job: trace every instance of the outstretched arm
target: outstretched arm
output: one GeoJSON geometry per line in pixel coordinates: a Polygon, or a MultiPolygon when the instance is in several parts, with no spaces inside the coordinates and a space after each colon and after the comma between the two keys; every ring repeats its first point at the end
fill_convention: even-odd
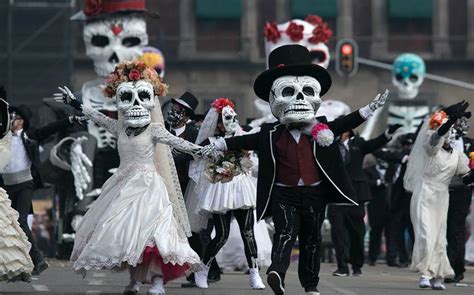
{"type": "Polygon", "coordinates": [[[84,115],[98,125],[102,126],[104,128],[115,136],[117,137],[119,129],[119,125],[117,120],[110,118],[94,109],[89,107],[85,106],[78,101],[72,93],[67,87],[63,88],[59,87],[57,88],[62,92],[54,94],[55,100],[70,105],[78,110],[83,112],[84,115]]]}
{"type": "Polygon", "coordinates": [[[168,145],[179,151],[196,156],[200,156],[202,147],[200,146],[173,135],[168,131],[162,123],[151,123],[150,125],[153,141],[156,143],[160,143],[168,145]]]}
{"type": "Polygon", "coordinates": [[[383,106],[388,98],[389,92],[387,89],[383,94],[379,94],[374,98],[372,102],[356,111],[348,115],[328,123],[329,128],[331,129],[335,136],[338,136],[345,132],[356,128],[367,120],[375,111],[383,106]]]}

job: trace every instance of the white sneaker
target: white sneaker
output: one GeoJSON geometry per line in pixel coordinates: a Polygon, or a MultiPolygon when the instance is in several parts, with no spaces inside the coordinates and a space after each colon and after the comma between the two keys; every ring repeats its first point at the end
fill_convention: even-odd
{"type": "Polygon", "coordinates": [[[202,263],[201,264],[201,268],[202,270],[198,272],[195,272],[194,275],[196,285],[198,288],[207,289],[208,287],[208,279],[209,267],[206,265],[202,263]]]}
{"type": "Polygon", "coordinates": [[[446,290],[446,288],[442,282],[442,280],[440,279],[435,279],[433,280],[432,281],[431,288],[434,290],[446,290]]]}
{"type": "Polygon", "coordinates": [[[154,277],[153,280],[153,284],[151,288],[147,291],[147,295],[164,295],[165,293],[165,291],[162,277],[154,277]]]}
{"type": "Polygon", "coordinates": [[[138,294],[139,290],[139,285],[135,280],[131,280],[129,284],[126,286],[125,287],[123,294],[130,295],[134,294],[138,294]]]}
{"type": "Polygon", "coordinates": [[[250,268],[249,271],[249,284],[252,289],[257,290],[261,290],[265,289],[265,285],[263,283],[261,278],[259,274],[258,268],[250,268]]]}
{"type": "Polygon", "coordinates": [[[427,288],[431,287],[430,278],[425,276],[421,276],[419,282],[419,287],[422,288],[427,288]]]}

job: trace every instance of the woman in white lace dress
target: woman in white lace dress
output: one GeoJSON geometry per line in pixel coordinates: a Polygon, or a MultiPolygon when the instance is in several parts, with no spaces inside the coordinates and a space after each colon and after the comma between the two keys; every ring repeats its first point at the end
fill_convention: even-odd
{"type": "Polygon", "coordinates": [[[446,245],[447,216],[449,201],[449,192],[448,187],[453,176],[469,173],[468,159],[464,153],[452,148],[454,133],[452,126],[463,114],[468,104],[460,104],[455,108],[450,110],[449,120],[444,111],[434,113],[429,122],[425,122],[417,137],[414,147],[410,155],[410,159],[405,177],[405,188],[413,192],[410,209],[411,220],[413,224],[415,236],[411,268],[419,272],[421,276],[419,283],[420,288],[431,288],[444,291],[445,287],[442,283],[442,278],[454,276],[454,272],[448,260],[446,245]]]}
{"type": "MultiPolygon", "coordinates": [[[[31,282],[31,273],[34,267],[30,257],[29,252],[31,246],[24,232],[20,227],[18,222],[19,214],[11,206],[11,202],[5,190],[0,187],[0,281],[20,281],[31,282]]],[[[4,129],[0,131],[0,169],[7,164],[11,157],[10,146],[11,133],[7,124],[1,127],[4,129]]],[[[9,122],[8,113],[8,105],[4,100],[0,98],[1,115],[8,118],[1,118],[0,122],[9,122]]]]}
{"type": "Polygon", "coordinates": [[[164,127],[161,116],[157,122],[151,122],[152,110],[161,115],[159,106],[155,107],[155,96],[164,95],[166,88],[154,70],[137,61],[120,63],[106,81],[105,95],[116,97],[119,113],[118,120],[111,119],[93,109],[80,104],[68,89],[59,89],[63,92],[55,96],[82,111],[84,115],[116,136],[120,160],[120,165],[117,171],[102,187],[102,193],[86,214],[77,231],[71,259],[74,271],[85,272],[90,269],[111,269],[115,270],[130,269],[131,280],[124,293],[138,293],[138,282],[154,284],[147,294],[165,294],[163,283],[183,275],[185,271],[199,265],[199,257],[189,246],[186,235],[190,233],[189,226],[183,200],[179,190],[179,184],[168,145],[180,151],[198,156],[204,152],[202,148],[170,134],[164,127]]]}

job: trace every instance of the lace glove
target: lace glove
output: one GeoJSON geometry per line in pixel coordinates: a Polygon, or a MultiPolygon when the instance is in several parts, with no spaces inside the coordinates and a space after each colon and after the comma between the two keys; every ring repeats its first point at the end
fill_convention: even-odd
{"type": "Polygon", "coordinates": [[[205,146],[200,149],[196,154],[199,157],[204,157],[214,162],[218,160],[219,158],[223,157],[223,152],[217,150],[216,146],[212,143],[210,144],[205,146]]]}
{"type": "Polygon", "coordinates": [[[74,177],[74,182],[77,199],[81,200],[85,197],[83,194],[88,185],[92,181],[88,173],[86,166],[92,167],[92,163],[83,151],[82,148],[82,143],[88,139],[85,137],[79,137],[72,143],[71,148],[71,153],[70,157],[71,161],[71,171],[74,177]]]}
{"type": "Polygon", "coordinates": [[[388,98],[389,92],[387,88],[383,94],[379,93],[369,104],[359,109],[360,114],[364,119],[368,119],[376,110],[384,106],[388,98]]]}
{"type": "Polygon", "coordinates": [[[65,86],[63,87],[65,88],[59,87],[57,88],[62,92],[54,94],[54,99],[59,102],[62,102],[73,107],[77,110],[82,111],[82,105],[75,97],[69,89],[65,86]]]}
{"type": "Polygon", "coordinates": [[[70,123],[72,124],[76,123],[80,125],[81,125],[85,124],[83,123],[89,120],[87,117],[83,116],[69,116],[68,118],[70,123]]]}

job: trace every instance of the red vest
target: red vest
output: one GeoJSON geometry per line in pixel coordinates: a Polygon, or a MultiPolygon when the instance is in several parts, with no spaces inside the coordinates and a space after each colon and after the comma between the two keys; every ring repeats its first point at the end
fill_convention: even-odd
{"type": "Polygon", "coordinates": [[[290,132],[285,128],[276,143],[276,177],[275,182],[284,184],[290,186],[296,186],[301,178],[305,185],[310,185],[320,180],[319,171],[313,155],[312,144],[304,134],[302,134],[298,143],[297,144],[290,132]]]}

